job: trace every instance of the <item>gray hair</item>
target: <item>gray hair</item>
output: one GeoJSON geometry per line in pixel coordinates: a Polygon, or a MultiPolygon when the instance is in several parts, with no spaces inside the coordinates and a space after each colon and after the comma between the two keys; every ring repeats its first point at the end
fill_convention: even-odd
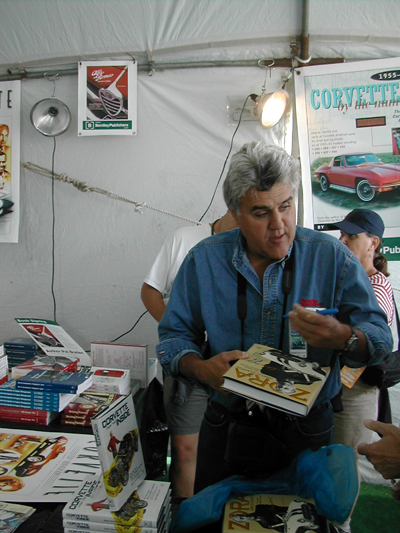
{"type": "Polygon", "coordinates": [[[237,153],[232,156],[230,166],[227,175],[223,184],[223,193],[224,199],[228,208],[235,213],[239,213],[240,205],[244,197],[249,189],[254,188],[258,191],[267,191],[273,187],[276,183],[287,185],[292,190],[293,194],[297,194],[300,181],[300,166],[298,161],[287,153],[283,148],[275,145],[268,145],[261,141],[257,142],[253,141],[244,145],[237,153]]]}

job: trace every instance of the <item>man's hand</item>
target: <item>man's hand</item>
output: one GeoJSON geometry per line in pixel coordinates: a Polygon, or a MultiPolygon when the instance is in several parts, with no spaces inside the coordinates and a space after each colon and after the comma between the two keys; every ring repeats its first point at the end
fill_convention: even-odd
{"type": "Polygon", "coordinates": [[[295,303],[293,309],[288,315],[290,319],[292,328],[304,338],[306,342],[312,346],[320,348],[342,349],[351,334],[350,326],[340,323],[335,317],[321,315],[313,311],[308,310],[295,303]]]}
{"type": "Polygon", "coordinates": [[[220,387],[223,385],[224,380],[222,376],[230,367],[233,362],[239,359],[248,359],[248,353],[237,350],[232,350],[234,351],[223,352],[205,361],[196,354],[192,353],[187,354],[182,357],[179,362],[179,372],[188,379],[196,379],[205,384],[210,386],[220,392],[226,393],[226,391],[220,387]]]}
{"type": "MultiPolygon", "coordinates": [[[[357,448],[358,453],[365,456],[369,460],[376,470],[380,472],[385,479],[396,479],[400,478],[400,428],[393,425],[379,422],[367,419],[364,422],[365,427],[382,435],[380,440],[371,444],[361,443],[357,448]]],[[[400,486],[394,486],[393,495],[396,499],[400,499],[400,486]]]]}

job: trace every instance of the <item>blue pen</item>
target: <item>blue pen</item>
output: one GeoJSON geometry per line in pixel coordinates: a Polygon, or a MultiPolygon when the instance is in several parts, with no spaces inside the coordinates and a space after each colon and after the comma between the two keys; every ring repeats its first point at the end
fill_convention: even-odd
{"type": "MultiPolygon", "coordinates": [[[[332,309],[317,310],[316,313],[322,315],[334,315],[338,313],[340,311],[336,308],[330,308],[332,309]]],[[[289,318],[289,315],[287,314],[282,317],[284,318],[289,318]]]]}

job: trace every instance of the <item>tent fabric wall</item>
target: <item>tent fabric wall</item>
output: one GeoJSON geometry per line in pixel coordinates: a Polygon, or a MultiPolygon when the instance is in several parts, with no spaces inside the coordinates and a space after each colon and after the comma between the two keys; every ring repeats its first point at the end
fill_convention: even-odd
{"type": "MultiPolygon", "coordinates": [[[[197,69],[157,72],[152,76],[140,72],[138,78],[138,135],[133,137],[77,137],[77,78],[71,75],[56,82],[56,97],[70,106],[73,124],[65,134],[56,138],[55,171],[92,185],[196,221],[202,216],[208,205],[224,164],[235,127],[228,124],[226,97],[233,94],[245,99],[248,94],[259,91],[266,74],[259,68],[223,69],[197,69]]],[[[58,321],[85,350],[90,350],[90,342],[111,340],[128,330],[145,309],[139,297],[142,282],[166,235],[189,222],[146,208],[139,214],[133,205],[93,193],[82,193],[70,184],[55,182],[55,290],[58,321]]],[[[21,168],[21,219],[19,244],[2,244],[3,301],[8,303],[0,308],[1,341],[20,333],[14,318],[23,316],[52,319],[51,274],[52,236],[51,180],[21,168]]],[[[53,86],[47,79],[22,81],[21,136],[21,159],[51,170],[54,140],[40,135],[29,122],[30,109],[37,101],[50,95],[53,86]]],[[[246,142],[263,138],[270,142],[282,144],[283,128],[265,130],[256,122],[242,122],[233,142],[233,154],[246,142]]],[[[148,343],[152,349],[157,341],[156,323],[148,314],[132,333],[120,340],[125,342],[148,343]]],[[[219,186],[215,199],[203,222],[208,224],[226,211],[219,186]]],[[[279,86],[281,79],[274,74],[269,83],[274,90],[279,86]]]]}

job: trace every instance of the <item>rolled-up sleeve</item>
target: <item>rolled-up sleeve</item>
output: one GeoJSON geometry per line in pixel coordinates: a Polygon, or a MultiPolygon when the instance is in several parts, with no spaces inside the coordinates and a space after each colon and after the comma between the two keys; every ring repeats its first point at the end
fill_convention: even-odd
{"type": "MultiPolygon", "coordinates": [[[[387,316],[380,306],[377,300],[371,283],[364,269],[355,257],[350,262],[343,283],[343,291],[341,291],[341,300],[337,303],[341,314],[343,313],[349,317],[349,320],[343,320],[351,326],[361,331],[365,335],[367,342],[369,354],[368,366],[376,364],[387,359],[392,352],[393,342],[392,334],[387,321],[387,316]]],[[[343,354],[341,359],[343,363],[350,367],[356,368],[364,365],[355,361],[343,354]]]]}
{"type": "Polygon", "coordinates": [[[166,373],[182,381],[187,382],[179,373],[179,360],[188,353],[195,353],[201,357],[201,348],[204,342],[205,330],[202,317],[198,286],[198,279],[195,262],[190,252],[182,264],[182,265],[175,279],[168,304],[165,312],[158,326],[159,342],[156,347],[156,353],[159,361],[166,373]]]}

